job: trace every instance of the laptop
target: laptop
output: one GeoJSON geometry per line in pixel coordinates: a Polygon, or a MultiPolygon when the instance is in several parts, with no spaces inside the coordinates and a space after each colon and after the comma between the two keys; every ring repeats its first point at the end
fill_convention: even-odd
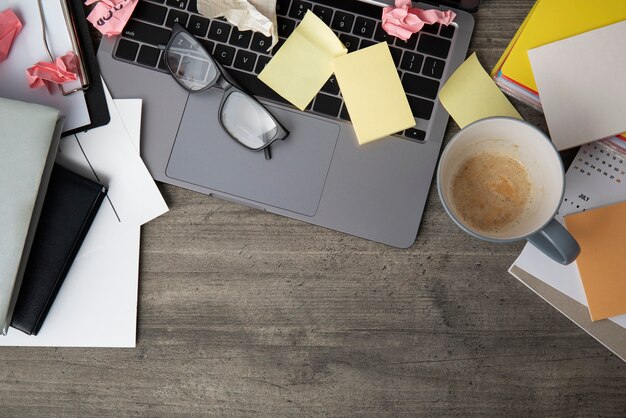
{"type": "MultiPolygon", "coordinates": [[[[389,36],[380,28],[381,8],[387,2],[348,0],[277,0],[279,43],[270,54],[266,52],[271,39],[247,31],[242,33],[222,19],[207,19],[197,14],[195,0],[141,0],[120,37],[103,39],[98,52],[100,70],[114,98],[143,98],[142,156],[150,172],[156,180],[400,248],[408,248],[415,242],[449,117],[437,99],[437,93],[445,81],[465,59],[474,23],[471,13],[456,9],[457,17],[450,26],[428,25],[406,42],[389,36]],[[335,80],[332,76],[305,112],[297,111],[256,77],[309,9],[334,30],[350,52],[381,42],[388,42],[416,121],[415,127],[368,144],[359,145],[335,80]],[[290,133],[288,138],[272,146],[272,159],[266,160],[262,152],[252,152],[233,141],[220,126],[217,116],[222,94],[217,87],[200,93],[190,94],[180,87],[167,70],[157,45],[167,43],[175,22],[187,27],[240,85],[258,98],[290,133]]],[[[415,3],[420,8],[445,8],[468,0],[448,0],[446,6],[415,3]]]]}

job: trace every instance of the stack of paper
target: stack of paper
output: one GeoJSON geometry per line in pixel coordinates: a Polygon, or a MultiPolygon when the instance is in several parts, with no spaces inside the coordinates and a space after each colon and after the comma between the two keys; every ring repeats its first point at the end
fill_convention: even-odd
{"type": "MultiPolygon", "coordinates": [[[[527,244],[509,271],[513,275],[566,315],[573,321],[626,361],[626,315],[612,316],[607,320],[592,322],[588,308],[589,304],[576,262],[565,266],[550,259],[531,244],[527,244]]],[[[567,172],[565,196],[556,218],[562,222],[564,216],[577,213],[592,213],[593,209],[626,200],[626,156],[598,142],[597,142],[582,147],[567,172]]],[[[624,270],[615,265],[609,267],[619,280],[623,279],[624,270]]],[[[613,232],[619,236],[623,232],[622,219],[617,222],[613,232]]],[[[611,248],[607,253],[619,258],[623,256],[620,248],[611,248]]],[[[584,236],[575,235],[581,240],[581,247],[589,247],[584,236]]],[[[605,242],[600,247],[607,249],[605,242]]],[[[619,289],[612,291],[619,294],[619,289]]]]}
{"type": "Polygon", "coordinates": [[[29,336],[12,328],[5,337],[0,337],[0,346],[45,346],[134,347],[136,342],[136,317],[138,282],[140,226],[168,210],[162,197],[139,155],[141,100],[113,100],[107,92],[107,100],[112,119],[109,125],[62,139],[57,162],[75,172],[106,184],[108,188],[108,195],[101,207],[62,286],[41,330],[37,336],[29,336]]]}

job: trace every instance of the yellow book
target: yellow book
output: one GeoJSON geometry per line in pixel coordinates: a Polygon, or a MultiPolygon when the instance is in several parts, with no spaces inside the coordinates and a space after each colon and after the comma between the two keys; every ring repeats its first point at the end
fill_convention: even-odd
{"type": "Polygon", "coordinates": [[[590,2],[589,0],[538,0],[528,17],[519,36],[516,35],[508,49],[509,53],[502,64],[499,62],[495,69],[500,68],[504,76],[523,87],[537,93],[537,87],[533,76],[530,62],[527,54],[528,50],[592,30],[600,28],[626,19],[626,0],[598,0],[590,2]]]}

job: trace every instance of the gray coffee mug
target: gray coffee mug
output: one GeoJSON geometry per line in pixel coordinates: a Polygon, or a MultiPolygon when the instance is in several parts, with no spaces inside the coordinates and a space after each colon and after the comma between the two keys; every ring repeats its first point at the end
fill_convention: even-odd
{"type": "Polygon", "coordinates": [[[505,117],[494,117],[480,120],[467,126],[455,135],[443,151],[437,173],[437,185],[440,198],[447,213],[460,228],[479,239],[497,243],[506,243],[526,239],[551,258],[564,265],[573,262],[581,251],[578,243],[560,223],[554,219],[563,198],[565,183],[564,169],[559,153],[546,135],[535,127],[521,120],[505,117]],[[465,162],[474,156],[486,152],[493,152],[511,157],[522,164],[528,170],[531,186],[531,202],[516,221],[494,233],[481,232],[465,223],[458,214],[452,195],[452,188],[455,177],[465,162]]]}

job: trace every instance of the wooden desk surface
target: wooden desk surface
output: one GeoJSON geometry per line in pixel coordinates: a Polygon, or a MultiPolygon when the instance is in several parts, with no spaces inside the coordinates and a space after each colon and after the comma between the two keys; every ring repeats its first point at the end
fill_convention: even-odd
{"type": "MultiPolygon", "coordinates": [[[[626,415],[626,365],[506,272],[523,245],[494,245],[478,241],[460,232],[446,216],[432,188],[418,241],[409,250],[399,250],[162,184],[161,189],[172,210],[143,228],[142,239],[137,349],[0,348],[0,415],[83,415],[179,415],[218,414],[278,416],[310,413],[330,415],[467,414],[512,415],[626,415]]],[[[533,0],[483,0],[471,46],[487,69],[491,69],[533,4],[533,0]]],[[[515,102],[525,119],[546,129],[543,115],[515,102]]],[[[451,122],[448,128],[447,139],[459,129],[451,122]]]]}

